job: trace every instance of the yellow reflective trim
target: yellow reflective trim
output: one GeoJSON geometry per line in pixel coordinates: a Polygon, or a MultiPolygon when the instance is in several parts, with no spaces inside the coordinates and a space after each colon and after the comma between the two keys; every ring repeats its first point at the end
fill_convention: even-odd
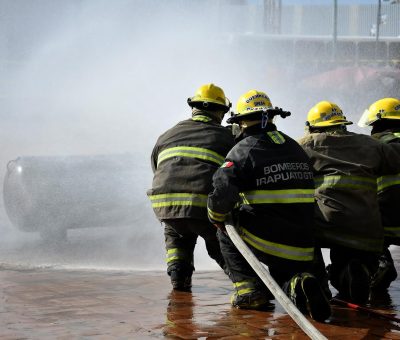
{"type": "Polygon", "coordinates": [[[268,131],[267,134],[270,138],[275,144],[281,144],[285,143],[285,139],[281,133],[277,131],[268,131]]]}
{"type": "Polygon", "coordinates": [[[396,174],[398,175],[388,175],[380,177],[377,180],[378,192],[391,186],[400,185],[400,174],[396,174]]]}
{"type": "Polygon", "coordinates": [[[152,204],[153,209],[154,208],[157,208],[169,206],[189,206],[206,207],[207,205],[207,203],[196,202],[190,201],[175,201],[173,202],[161,202],[152,204]]]}
{"type": "Polygon", "coordinates": [[[234,282],[233,285],[236,290],[238,295],[241,295],[250,293],[255,291],[256,289],[254,284],[254,280],[252,281],[246,281],[234,282]]]}
{"type": "Polygon", "coordinates": [[[400,237],[400,227],[384,227],[384,232],[385,236],[398,237],[400,237]]]}
{"type": "Polygon", "coordinates": [[[191,197],[195,196],[201,198],[206,198],[206,200],[208,196],[204,194],[185,193],[166,193],[162,194],[150,195],[149,197],[152,201],[155,200],[167,198],[182,197],[191,197]]]}
{"type": "Polygon", "coordinates": [[[254,204],[277,203],[314,203],[314,189],[292,189],[288,190],[258,190],[239,193],[244,204],[254,204]]]}
{"type": "Polygon", "coordinates": [[[254,292],[256,290],[253,288],[247,288],[243,289],[238,289],[237,292],[238,295],[242,295],[254,292]]]}
{"type": "Polygon", "coordinates": [[[254,280],[247,280],[245,281],[233,282],[233,286],[236,288],[239,288],[243,286],[253,287],[254,289],[254,280]]]}
{"type": "Polygon", "coordinates": [[[167,193],[169,194],[164,194],[150,195],[149,197],[152,203],[152,207],[155,208],[170,206],[190,206],[207,207],[207,200],[208,196],[203,194],[179,193],[167,193]]]}
{"type": "Polygon", "coordinates": [[[213,151],[208,149],[198,147],[180,146],[164,149],[158,156],[157,165],[158,165],[163,161],[170,158],[175,157],[182,157],[195,158],[210,161],[215,163],[219,165],[223,164],[224,160],[224,157],[213,151]]]}
{"type": "Polygon", "coordinates": [[[174,256],[172,257],[168,257],[166,260],[167,264],[168,263],[175,260],[181,260],[182,258],[178,256],[174,256]]]}
{"type": "Polygon", "coordinates": [[[210,117],[202,115],[197,115],[195,116],[194,117],[193,115],[192,120],[196,121],[207,122],[213,121],[212,120],[210,117]]]}
{"type": "Polygon", "coordinates": [[[225,220],[226,214],[217,213],[213,211],[209,208],[207,208],[208,212],[208,216],[213,220],[220,222],[226,221],[225,220]]]}
{"type": "Polygon", "coordinates": [[[291,246],[278,243],[271,242],[260,238],[254,235],[244,228],[242,227],[240,228],[241,236],[244,240],[255,248],[265,253],[276,256],[282,258],[299,261],[312,261],[314,257],[314,247],[305,247],[307,248],[291,246]]]}
{"type": "Polygon", "coordinates": [[[357,176],[352,176],[328,175],[326,176],[319,176],[314,178],[315,186],[317,188],[333,187],[338,188],[346,188],[361,189],[372,190],[376,191],[377,187],[376,183],[376,179],[372,178],[357,176]]]}
{"type": "Polygon", "coordinates": [[[171,249],[167,249],[166,262],[168,263],[175,260],[186,260],[187,256],[186,252],[183,250],[179,248],[169,248],[171,249]]]}

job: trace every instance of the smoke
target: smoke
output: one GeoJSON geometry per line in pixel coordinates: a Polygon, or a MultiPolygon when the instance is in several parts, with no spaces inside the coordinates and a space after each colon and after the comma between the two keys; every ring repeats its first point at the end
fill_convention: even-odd
{"type": "MultiPolygon", "coordinates": [[[[146,268],[164,268],[163,230],[153,214],[145,193],[151,184],[150,153],[158,135],[177,122],[188,117],[190,112],[185,100],[203,83],[213,82],[224,88],[226,94],[232,98],[247,90],[246,84],[253,81],[237,78],[237,74],[252,63],[235,56],[231,57],[228,37],[222,32],[218,19],[218,5],[212,1],[107,1],[77,0],[65,2],[19,0],[12,4],[2,3],[6,19],[5,29],[9,37],[3,47],[9,60],[8,66],[3,69],[7,80],[1,100],[4,111],[1,161],[2,177],[6,176],[6,163],[20,157],[16,164],[25,164],[24,196],[32,210],[24,230],[34,229],[36,225],[52,229],[62,222],[77,227],[68,231],[68,242],[59,246],[46,239],[42,240],[38,232],[21,231],[11,224],[3,210],[1,226],[4,232],[1,248],[1,261],[32,265],[146,268]],[[102,170],[76,164],[97,155],[119,155],[117,168],[120,173],[107,177],[102,175],[102,170]],[[107,211],[113,191],[123,189],[121,196],[131,203],[131,211],[125,201],[111,202],[122,209],[119,213],[110,217],[107,211]],[[36,174],[29,173],[31,163],[38,160],[47,164],[36,174]],[[94,227],[90,220],[105,222],[102,228],[94,227]],[[93,210],[93,202],[101,202],[103,210],[93,210]],[[120,169],[119,162],[126,157],[126,169],[120,169]],[[127,170],[135,177],[135,183],[130,183],[127,170]],[[118,183],[119,175],[129,183],[118,183]],[[81,202],[72,201],[81,194],[81,202]],[[97,188],[92,184],[103,180],[97,188]],[[77,218],[86,213],[86,219],[77,218]]],[[[197,268],[215,266],[204,252],[204,246],[200,240],[200,246],[196,253],[197,268]]],[[[20,207],[21,201],[14,205],[20,207]]]]}
{"type": "MultiPolygon", "coordinates": [[[[65,207],[56,192],[47,192],[45,196],[57,209],[56,221],[74,222],[76,229],[68,230],[68,242],[58,246],[41,239],[39,233],[21,231],[10,223],[4,209],[0,210],[0,226],[3,235],[0,246],[0,262],[36,265],[130,268],[164,268],[163,230],[153,214],[145,193],[151,184],[150,154],[157,137],[168,128],[191,114],[185,100],[202,84],[212,82],[222,87],[233,103],[245,92],[254,88],[267,92],[273,104],[292,111],[292,116],[284,120],[278,119],[277,124],[281,130],[296,138],[302,135],[307,110],[320,100],[332,100],[354,115],[354,97],[347,98],[333,82],[324,88],[306,88],[301,79],[314,75],[313,70],[293,64],[290,49],[277,49],[267,44],[256,33],[260,30],[261,8],[247,1],[123,0],[76,0],[64,1],[42,0],[17,0],[0,2],[3,18],[0,46],[6,59],[1,68],[3,78],[0,82],[2,111],[0,174],[4,179],[8,162],[19,157],[24,161],[30,156],[56,159],[58,170],[50,173],[45,168],[30,184],[40,179],[56,180],[67,169],[73,169],[74,177],[59,184],[60,192],[72,196],[73,191],[81,190],[82,200],[65,207]],[[77,166],[77,159],[89,159],[111,155],[108,166],[117,167],[118,171],[107,178],[101,166],[94,169],[77,166]],[[100,227],[83,228],[96,219],[105,223],[100,227]],[[114,215],[108,208],[111,201],[113,206],[122,209],[114,215]],[[96,212],[91,205],[94,200],[103,202],[96,212]],[[88,218],[77,223],[77,218],[86,212],[88,218]],[[120,189],[118,201],[112,197],[120,189]]],[[[196,268],[217,268],[205,253],[203,241],[199,240],[200,245],[195,252],[196,268]]],[[[38,222],[52,226],[48,216],[38,222]]],[[[45,211],[48,203],[36,208],[45,211]]]]}

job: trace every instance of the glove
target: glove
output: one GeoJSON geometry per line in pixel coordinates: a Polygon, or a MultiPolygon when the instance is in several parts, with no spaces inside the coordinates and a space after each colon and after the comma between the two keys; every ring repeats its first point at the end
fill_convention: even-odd
{"type": "Polygon", "coordinates": [[[221,223],[213,223],[213,224],[216,228],[222,230],[220,231],[226,232],[225,224],[221,223]]]}

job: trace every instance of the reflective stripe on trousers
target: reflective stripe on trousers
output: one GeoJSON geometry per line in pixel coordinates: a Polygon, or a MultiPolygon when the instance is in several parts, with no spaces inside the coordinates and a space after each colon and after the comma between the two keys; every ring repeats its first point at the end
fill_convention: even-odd
{"type": "Polygon", "coordinates": [[[256,286],[255,285],[255,280],[244,280],[246,281],[233,282],[233,285],[238,295],[242,295],[251,293],[257,290],[256,286]]]}
{"type": "Polygon", "coordinates": [[[333,187],[337,187],[353,189],[360,189],[371,190],[376,191],[377,189],[376,179],[367,177],[355,176],[342,176],[339,175],[335,176],[322,176],[314,178],[315,186],[316,188],[333,187]]]}
{"type": "Polygon", "coordinates": [[[384,235],[390,237],[400,237],[400,227],[384,227],[384,235]]]}
{"type": "Polygon", "coordinates": [[[190,257],[190,259],[185,250],[178,248],[172,248],[167,250],[166,258],[166,262],[169,263],[176,260],[185,261],[189,263],[193,262],[192,261],[192,257],[191,256],[190,257]]]}
{"type": "Polygon", "coordinates": [[[289,189],[285,190],[257,190],[239,193],[242,198],[243,204],[254,204],[277,203],[314,203],[314,189],[289,189]]]}
{"type": "Polygon", "coordinates": [[[150,195],[149,197],[152,203],[152,207],[155,208],[170,206],[190,206],[207,207],[207,195],[202,194],[182,193],[167,193],[169,194],[164,194],[150,195]]]}
{"type": "Polygon", "coordinates": [[[218,213],[213,211],[209,208],[207,208],[209,218],[215,221],[220,222],[224,222],[227,214],[218,213]]]}
{"type": "Polygon", "coordinates": [[[262,252],[278,257],[291,260],[300,261],[312,261],[314,257],[314,247],[296,247],[273,242],[268,241],[260,238],[254,235],[244,228],[240,227],[240,232],[241,236],[244,240],[255,248],[262,252]]]}
{"type": "Polygon", "coordinates": [[[176,147],[168,148],[160,152],[158,156],[157,162],[157,166],[163,161],[169,158],[176,157],[185,157],[201,159],[215,163],[219,166],[224,163],[224,157],[213,151],[208,149],[198,147],[182,146],[178,146],[176,147]]]}

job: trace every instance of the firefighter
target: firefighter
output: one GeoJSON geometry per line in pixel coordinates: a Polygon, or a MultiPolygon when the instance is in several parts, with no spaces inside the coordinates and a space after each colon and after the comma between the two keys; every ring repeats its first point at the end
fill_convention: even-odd
{"type": "Polygon", "coordinates": [[[237,106],[237,114],[228,119],[228,123],[239,124],[241,132],[237,139],[237,143],[228,154],[224,163],[213,176],[213,190],[208,199],[208,215],[210,220],[218,229],[218,236],[221,248],[235,291],[231,298],[231,303],[234,307],[248,309],[267,309],[271,306],[270,301],[273,297],[254,271],[236,248],[224,230],[224,221],[231,212],[240,235],[260,261],[268,265],[271,274],[301,311],[311,315],[316,320],[326,320],[331,314],[329,302],[319,285],[318,280],[310,273],[314,252],[314,243],[312,231],[313,218],[314,186],[312,169],[307,155],[294,140],[277,129],[273,122],[274,115],[285,117],[291,113],[272,107],[269,97],[262,91],[251,90],[240,97],[237,106]]]}
{"type": "Polygon", "coordinates": [[[152,187],[147,193],[151,201],[154,212],[157,218],[164,223],[164,230],[167,258],[167,272],[170,278],[174,290],[190,291],[194,268],[193,254],[197,238],[200,236],[204,239],[209,256],[215,260],[221,268],[225,269],[225,265],[220,249],[215,229],[207,219],[207,194],[212,190],[212,175],[223,162],[226,155],[235,142],[231,130],[220,125],[224,116],[230,109],[231,105],[221,88],[213,84],[201,85],[194,96],[188,99],[188,103],[192,110],[192,117],[177,124],[159,137],[154,147],[151,157],[151,163],[154,175],[152,187]]]}
{"type": "MultiPolygon", "coordinates": [[[[384,251],[379,258],[379,264],[378,269],[373,275],[371,284],[374,291],[379,291],[386,290],[397,277],[397,273],[389,248],[390,245],[400,245],[400,216],[397,211],[400,198],[400,173],[383,176],[378,178],[378,200],[384,232],[384,251]]],[[[358,122],[361,127],[372,126],[371,136],[386,144],[396,143],[400,143],[400,100],[393,98],[383,98],[373,103],[358,122]]]]}
{"type": "Polygon", "coordinates": [[[364,303],[368,301],[370,294],[371,274],[377,270],[378,258],[383,249],[383,229],[381,223],[376,191],[376,181],[379,176],[400,171],[400,146],[391,146],[379,142],[368,136],[347,131],[346,125],[353,124],[345,118],[341,109],[336,104],[326,101],[320,101],[308,113],[306,124],[306,134],[299,142],[311,159],[314,170],[316,208],[315,215],[315,233],[318,246],[330,249],[331,264],[328,268],[330,282],[338,291],[340,296],[357,303],[364,303]]]}

